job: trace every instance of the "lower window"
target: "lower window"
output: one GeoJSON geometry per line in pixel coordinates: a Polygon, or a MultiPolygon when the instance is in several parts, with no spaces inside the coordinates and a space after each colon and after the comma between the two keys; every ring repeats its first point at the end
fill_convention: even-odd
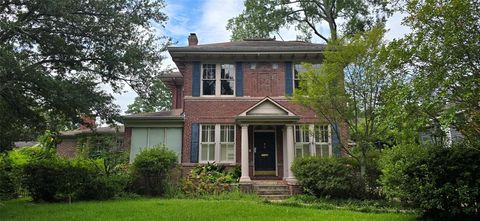
{"type": "Polygon", "coordinates": [[[295,125],[295,157],[316,156],[325,157],[332,156],[332,148],[330,136],[331,134],[329,125],[295,125]]]}
{"type": "Polygon", "coordinates": [[[204,124],[206,125],[201,125],[200,158],[200,163],[210,162],[231,163],[235,163],[235,125],[210,125],[204,124]]]}

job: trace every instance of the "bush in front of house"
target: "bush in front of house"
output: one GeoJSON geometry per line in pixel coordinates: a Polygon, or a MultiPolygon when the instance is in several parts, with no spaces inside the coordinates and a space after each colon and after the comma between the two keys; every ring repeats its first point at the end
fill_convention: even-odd
{"type": "Polygon", "coordinates": [[[3,200],[15,198],[17,193],[16,194],[16,189],[14,180],[14,176],[13,172],[12,163],[6,154],[1,154],[0,152],[0,200],[3,200]]]}
{"type": "Polygon", "coordinates": [[[133,174],[135,181],[135,192],[154,196],[163,195],[166,191],[166,187],[169,173],[178,165],[178,158],[175,152],[166,148],[165,146],[157,146],[152,148],[146,149],[139,153],[136,157],[132,167],[133,174]]]}
{"type": "Polygon", "coordinates": [[[303,188],[305,192],[319,198],[360,198],[358,199],[365,198],[366,194],[366,188],[363,180],[359,174],[357,167],[353,161],[348,158],[338,158],[334,157],[330,158],[312,157],[296,158],[292,166],[292,171],[299,183],[303,188]]]}
{"type": "Polygon", "coordinates": [[[226,170],[225,166],[212,163],[208,163],[203,165],[199,165],[193,168],[187,177],[186,176],[183,182],[182,191],[187,197],[193,197],[209,195],[217,195],[226,192],[234,190],[236,188],[234,183],[238,182],[239,175],[237,166],[230,169],[231,170],[226,170]]]}
{"type": "Polygon", "coordinates": [[[413,144],[400,145],[385,151],[381,159],[380,163],[383,173],[381,180],[387,198],[400,200],[416,208],[419,208],[425,217],[441,220],[478,220],[480,216],[480,147],[469,144],[456,144],[451,147],[435,146],[421,146],[413,144]]]}
{"type": "Polygon", "coordinates": [[[105,174],[103,167],[104,165],[101,159],[94,160],[81,158],[70,160],[60,158],[55,155],[41,158],[33,158],[26,163],[23,168],[23,177],[22,184],[34,201],[45,201],[50,202],[80,200],[100,200],[112,198],[125,192],[130,180],[129,173],[105,174]]]}

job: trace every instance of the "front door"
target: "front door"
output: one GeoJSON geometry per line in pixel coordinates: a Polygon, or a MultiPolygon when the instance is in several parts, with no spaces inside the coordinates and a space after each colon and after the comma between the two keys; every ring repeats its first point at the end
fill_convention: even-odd
{"type": "Polygon", "coordinates": [[[255,175],[276,175],[275,172],[275,132],[254,132],[255,168],[255,175]]]}

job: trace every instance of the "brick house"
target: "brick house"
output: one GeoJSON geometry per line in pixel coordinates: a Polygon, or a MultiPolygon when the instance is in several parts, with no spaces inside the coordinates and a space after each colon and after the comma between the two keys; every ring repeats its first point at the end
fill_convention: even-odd
{"type": "Polygon", "coordinates": [[[346,142],[346,130],[338,124],[330,125],[323,119],[316,116],[314,112],[302,106],[295,104],[288,100],[298,84],[297,76],[302,70],[301,62],[308,62],[318,66],[321,62],[324,45],[295,41],[277,41],[273,39],[254,39],[232,42],[199,45],[197,37],[193,32],[188,38],[189,45],[185,47],[169,47],[168,51],[180,71],[161,78],[172,91],[172,111],[125,116],[125,144],[131,148],[131,161],[142,148],[163,142],[178,153],[182,167],[187,169],[201,163],[214,162],[229,166],[240,165],[242,173],[240,180],[240,184],[249,185],[254,180],[282,180],[286,183],[294,185],[296,181],[290,169],[295,157],[310,155],[327,156],[340,155],[339,141],[346,142]],[[332,129],[340,129],[342,136],[332,136],[332,129]]]}

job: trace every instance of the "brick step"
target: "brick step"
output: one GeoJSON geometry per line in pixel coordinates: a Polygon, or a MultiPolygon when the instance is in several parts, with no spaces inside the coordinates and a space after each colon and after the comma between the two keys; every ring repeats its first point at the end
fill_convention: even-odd
{"type": "Polygon", "coordinates": [[[289,187],[286,185],[253,185],[254,192],[255,191],[284,191],[289,192],[289,187]]]}
{"type": "Polygon", "coordinates": [[[258,195],[290,195],[290,193],[287,189],[287,191],[283,190],[257,190],[254,192],[258,195]]]}
{"type": "Polygon", "coordinates": [[[258,195],[261,197],[267,200],[272,201],[277,201],[284,200],[290,197],[290,195],[258,195]]]}

